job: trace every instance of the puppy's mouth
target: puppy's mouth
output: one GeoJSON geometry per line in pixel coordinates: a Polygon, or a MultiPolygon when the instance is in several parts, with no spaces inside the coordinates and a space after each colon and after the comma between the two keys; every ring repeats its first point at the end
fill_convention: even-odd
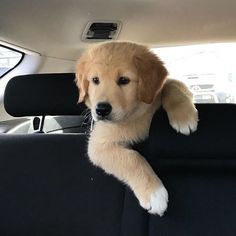
{"type": "Polygon", "coordinates": [[[102,116],[96,116],[97,121],[110,121],[111,123],[112,119],[111,116],[104,116],[106,117],[102,116]]]}
{"type": "Polygon", "coordinates": [[[92,117],[94,121],[98,121],[111,122],[113,121],[112,115],[111,114],[107,116],[102,116],[95,114],[97,113],[92,113],[92,117]]]}
{"type": "Polygon", "coordinates": [[[111,113],[111,115],[103,117],[104,116],[95,116],[97,117],[93,120],[96,121],[101,121],[109,123],[118,123],[123,120],[125,120],[121,117],[113,115],[115,114],[112,115],[111,113]]]}

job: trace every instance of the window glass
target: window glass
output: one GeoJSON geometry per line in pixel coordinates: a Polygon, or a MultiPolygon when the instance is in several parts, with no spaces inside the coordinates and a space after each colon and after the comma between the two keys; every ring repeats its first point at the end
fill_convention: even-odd
{"type": "Polygon", "coordinates": [[[152,50],[164,61],[169,72],[169,77],[183,81],[190,89],[194,95],[194,99],[196,103],[236,103],[236,62],[235,58],[236,52],[236,43],[230,43],[226,44],[210,44],[204,45],[184,46],[161,48],[153,48],[152,50]]]}
{"type": "Polygon", "coordinates": [[[21,53],[12,49],[5,47],[0,45],[0,78],[16,66],[20,61],[23,55],[23,53],[21,53]]]}

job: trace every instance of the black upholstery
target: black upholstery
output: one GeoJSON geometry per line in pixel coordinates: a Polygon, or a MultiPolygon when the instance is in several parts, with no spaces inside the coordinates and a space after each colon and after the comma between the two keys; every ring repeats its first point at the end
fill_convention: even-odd
{"type": "Polygon", "coordinates": [[[178,159],[179,165],[187,167],[215,167],[220,166],[236,168],[236,155],[236,125],[235,121],[236,117],[236,105],[232,104],[200,104],[196,106],[199,111],[199,122],[197,131],[188,136],[178,134],[168,123],[167,113],[161,111],[156,113],[156,117],[154,117],[150,131],[149,147],[150,151],[150,156],[154,159],[155,155],[160,155],[169,166],[171,161],[176,166],[175,159],[178,159]]]}
{"type": "Polygon", "coordinates": [[[200,120],[197,132],[188,136],[177,134],[168,124],[167,114],[164,112],[157,113],[153,120],[150,132],[150,136],[145,148],[149,151],[147,158],[152,165],[154,169],[161,177],[169,192],[170,203],[167,214],[162,218],[151,216],[149,218],[149,235],[200,236],[198,235],[221,236],[225,235],[230,236],[236,235],[236,226],[235,224],[236,214],[236,125],[235,121],[236,115],[236,106],[224,104],[203,104],[198,106],[200,120]]]}
{"type": "Polygon", "coordinates": [[[8,83],[5,90],[4,99],[4,105],[7,112],[11,115],[16,117],[27,116],[55,115],[80,115],[85,108],[85,105],[77,104],[78,98],[78,90],[75,85],[74,81],[75,75],[72,73],[66,73],[62,74],[43,74],[27,75],[17,76],[11,79],[8,83]]]}
{"type": "Polygon", "coordinates": [[[123,210],[120,203],[123,202],[124,192],[122,185],[112,178],[104,175],[101,170],[94,167],[89,163],[86,154],[86,137],[83,135],[51,135],[35,134],[33,135],[7,135],[0,137],[1,156],[0,159],[0,217],[1,221],[0,226],[0,235],[92,235],[97,235],[96,232],[100,235],[117,235],[120,229],[120,224],[123,210]]]}
{"type": "Polygon", "coordinates": [[[89,161],[86,154],[87,139],[85,135],[72,134],[56,135],[41,134],[25,135],[0,135],[0,235],[15,235],[19,236],[36,235],[65,235],[98,236],[102,235],[117,236],[163,236],[236,236],[236,166],[235,162],[236,158],[236,105],[198,105],[200,119],[198,131],[187,137],[177,133],[169,126],[166,114],[162,110],[156,113],[151,126],[149,139],[135,147],[144,155],[163,181],[169,192],[170,200],[168,211],[162,218],[150,215],[140,207],[132,192],[125,186],[111,176],[104,174],[102,170],[93,166],[89,161]]]}

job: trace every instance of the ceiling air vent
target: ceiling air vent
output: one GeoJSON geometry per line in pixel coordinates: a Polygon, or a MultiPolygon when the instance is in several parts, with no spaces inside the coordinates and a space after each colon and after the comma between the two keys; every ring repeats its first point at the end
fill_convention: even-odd
{"type": "Polygon", "coordinates": [[[90,22],[86,27],[84,32],[82,38],[84,41],[99,41],[116,39],[120,31],[121,25],[121,23],[119,22],[90,22]]]}

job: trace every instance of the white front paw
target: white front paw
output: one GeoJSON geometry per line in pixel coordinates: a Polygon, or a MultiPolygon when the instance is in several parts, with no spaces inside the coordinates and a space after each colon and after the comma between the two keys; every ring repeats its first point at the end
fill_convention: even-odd
{"type": "Polygon", "coordinates": [[[144,202],[140,201],[140,205],[144,208],[147,209],[150,214],[157,214],[160,216],[162,216],[166,210],[168,205],[168,193],[164,186],[162,184],[162,186],[155,190],[151,195],[148,202],[144,202]]]}
{"type": "Polygon", "coordinates": [[[174,111],[173,112],[169,112],[168,116],[170,124],[176,131],[181,133],[185,135],[189,135],[191,132],[195,132],[197,130],[198,122],[198,112],[196,108],[194,107],[190,109],[184,109],[178,108],[174,111]]]}

